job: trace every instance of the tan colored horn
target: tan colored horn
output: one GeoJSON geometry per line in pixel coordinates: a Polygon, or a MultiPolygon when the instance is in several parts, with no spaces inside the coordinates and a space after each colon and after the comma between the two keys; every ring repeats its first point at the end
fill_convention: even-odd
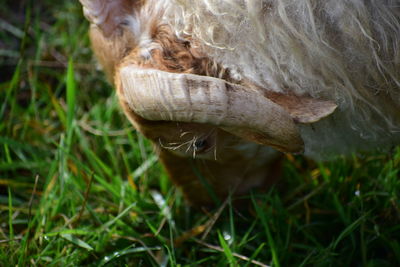
{"type": "Polygon", "coordinates": [[[179,73],[172,73],[151,69],[143,69],[129,65],[120,68],[116,78],[117,90],[120,98],[138,115],[148,120],[155,120],[204,123],[215,125],[243,138],[262,144],[271,146],[285,152],[301,152],[304,145],[298,129],[289,113],[280,106],[253,89],[229,83],[221,79],[205,76],[179,73]]]}

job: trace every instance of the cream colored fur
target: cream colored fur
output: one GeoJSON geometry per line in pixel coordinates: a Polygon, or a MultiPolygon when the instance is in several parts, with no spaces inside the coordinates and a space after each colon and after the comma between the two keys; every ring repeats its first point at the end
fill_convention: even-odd
{"type": "Polygon", "coordinates": [[[290,91],[300,95],[306,95],[331,100],[338,104],[339,108],[333,116],[311,126],[301,126],[307,154],[315,157],[324,158],[333,154],[369,150],[376,148],[388,149],[393,146],[400,143],[400,0],[203,0],[168,0],[166,21],[173,26],[179,35],[188,34],[202,41],[203,47],[215,60],[236,71],[238,75],[251,80],[266,88],[278,91],[290,91]]]}

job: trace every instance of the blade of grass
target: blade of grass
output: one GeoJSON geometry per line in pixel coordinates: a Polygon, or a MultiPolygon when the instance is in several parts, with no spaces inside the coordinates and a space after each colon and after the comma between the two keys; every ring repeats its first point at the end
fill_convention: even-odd
{"type": "Polygon", "coordinates": [[[0,18],[0,28],[9,32],[15,36],[16,37],[20,39],[22,39],[24,35],[24,32],[20,29],[8,22],[0,18]]]}
{"type": "MultiPolygon", "coordinates": [[[[251,260],[247,257],[239,254],[237,253],[232,253],[233,256],[239,259],[250,262],[252,264],[255,266],[268,267],[272,267],[261,262],[255,260],[251,260]]],[[[203,246],[219,252],[224,252],[223,248],[221,248],[221,247],[209,244],[197,239],[195,239],[195,242],[203,246]]]]}
{"type": "Polygon", "coordinates": [[[10,164],[12,163],[12,160],[9,149],[8,144],[4,144],[4,150],[6,158],[7,163],[10,164]]]}
{"type": "Polygon", "coordinates": [[[233,205],[231,196],[230,194],[228,199],[229,211],[229,224],[231,239],[231,244],[235,244],[236,237],[235,224],[234,218],[233,205]]]}
{"type": "Polygon", "coordinates": [[[266,244],[267,243],[262,243],[254,252],[250,258],[249,259],[247,263],[244,267],[246,267],[250,265],[251,262],[252,264],[254,260],[257,256],[262,250],[266,244]]]}
{"type": "Polygon", "coordinates": [[[67,131],[67,150],[68,152],[72,141],[75,112],[76,100],[76,87],[74,75],[74,69],[73,60],[69,59],[68,63],[66,79],[66,86],[67,94],[66,98],[67,100],[67,123],[66,127],[67,131]]]}
{"type": "Polygon", "coordinates": [[[82,240],[70,234],[61,234],[61,237],[80,247],[84,248],[89,251],[93,250],[93,248],[88,244],[82,240]]]}
{"type": "Polygon", "coordinates": [[[264,228],[268,241],[269,246],[271,251],[273,263],[274,263],[274,266],[279,267],[280,265],[277,250],[270,228],[266,214],[260,207],[256,201],[254,195],[252,194],[251,196],[253,204],[255,208],[257,216],[259,217],[264,228]]]}
{"type": "Polygon", "coordinates": [[[137,205],[137,203],[133,203],[130,205],[124,210],[114,218],[108,222],[103,225],[102,228],[103,230],[108,228],[115,223],[129,212],[129,210],[133,208],[133,207],[137,205]]]}
{"type": "Polygon", "coordinates": [[[169,223],[170,227],[174,230],[175,230],[175,222],[173,219],[171,210],[167,202],[163,196],[158,192],[154,190],[151,190],[150,193],[153,198],[154,202],[156,203],[160,210],[160,212],[164,218],[166,218],[169,223]]]}
{"type": "Polygon", "coordinates": [[[7,107],[8,104],[9,106],[9,102],[12,101],[10,111],[11,109],[10,113],[11,115],[14,108],[15,102],[15,98],[11,98],[12,93],[16,88],[20,80],[21,70],[22,64],[22,60],[19,60],[19,61],[16,67],[13,75],[6,92],[6,95],[1,108],[0,111],[0,119],[4,120],[4,117],[3,117],[7,107]]]}
{"type": "MultiPolygon", "coordinates": [[[[105,256],[98,266],[100,267],[103,266],[110,264],[113,260],[122,256],[130,254],[134,254],[144,252],[151,253],[151,251],[157,251],[161,250],[161,247],[155,246],[157,247],[132,247],[135,245],[130,245],[130,246],[120,251],[112,253],[111,255],[107,256],[105,256]]],[[[175,265],[170,265],[173,266],[175,265]]]]}
{"type": "MultiPolygon", "coordinates": [[[[170,263],[171,266],[177,266],[176,261],[175,252],[173,246],[171,249],[168,245],[164,245],[165,249],[166,248],[168,255],[168,259],[170,263]]],[[[166,266],[166,264],[161,264],[162,267],[162,265],[166,266]]]]}
{"type": "Polygon", "coordinates": [[[60,235],[80,235],[85,236],[92,235],[93,233],[87,230],[77,229],[63,229],[65,230],[56,231],[47,233],[43,236],[48,237],[52,237],[60,235]]]}
{"type": "Polygon", "coordinates": [[[223,237],[223,236],[219,230],[218,232],[218,236],[219,242],[220,244],[223,249],[225,255],[228,260],[230,266],[237,266],[237,263],[230,248],[223,237]]]}
{"type": "Polygon", "coordinates": [[[55,97],[53,93],[50,85],[46,84],[44,85],[47,90],[47,93],[49,96],[53,107],[56,112],[61,123],[65,126],[67,125],[67,120],[65,114],[65,112],[60,104],[58,99],[55,97]]]}
{"type": "Polygon", "coordinates": [[[13,211],[12,196],[10,187],[8,187],[8,202],[9,222],[8,220],[9,226],[9,240],[13,240],[14,238],[13,220],[13,211]]]}
{"type": "Polygon", "coordinates": [[[351,234],[362,222],[369,214],[369,212],[365,214],[352,223],[342,231],[338,237],[333,244],[333,249],[337,249],[336,248],[340,241],[341,241],[347,236],[351,234]]]}

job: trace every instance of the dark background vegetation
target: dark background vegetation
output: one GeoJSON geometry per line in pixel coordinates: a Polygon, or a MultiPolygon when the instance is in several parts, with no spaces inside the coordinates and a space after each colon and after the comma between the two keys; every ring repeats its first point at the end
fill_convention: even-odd
{"type": "Polygon", "coordinates": [[[240,210],[234,207],[229,199],[213,210],[203,211],[188,207],[180,192],[168,180],[148,142],[135,132],[119,109],[114,92],[97,66],[91,52],[87,32],[89,24],[84,20],[78,1],[0,1],[0,266],[160,266],[358,266],[400,266],[400,149],[394,149],[392,153],[342,157],[331,162],[317,163],[301,157],[286,156],[282,181],[267,193],[253,193],[248,196],[249,204],[240,210]]]}

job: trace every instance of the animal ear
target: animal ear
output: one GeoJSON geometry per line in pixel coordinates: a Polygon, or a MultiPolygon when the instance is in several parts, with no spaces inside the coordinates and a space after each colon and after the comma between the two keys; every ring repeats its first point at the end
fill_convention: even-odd
{"type": "Polygon", "coordinates": [[[285,94],[268,91],[265,91],[265,96],[273,102],[277,104],[287,111],[294,121],[298,123],[307,124],[316,122],[328,116],[334,112],[337,106],[333,101],[316,99],[311,97],[303,96],[298,96],[290,94],[285,94]]]}
{"type": "Polygon", "coordinates": [[[128,0],[79,0],[83,6],[83,11],[85,16],[91,23],[99,27],[103,33],[105,37],[111,36],[118,26],[124,23],[127,14],[131,14],[136,5],[142,1],[128,0]]]}

